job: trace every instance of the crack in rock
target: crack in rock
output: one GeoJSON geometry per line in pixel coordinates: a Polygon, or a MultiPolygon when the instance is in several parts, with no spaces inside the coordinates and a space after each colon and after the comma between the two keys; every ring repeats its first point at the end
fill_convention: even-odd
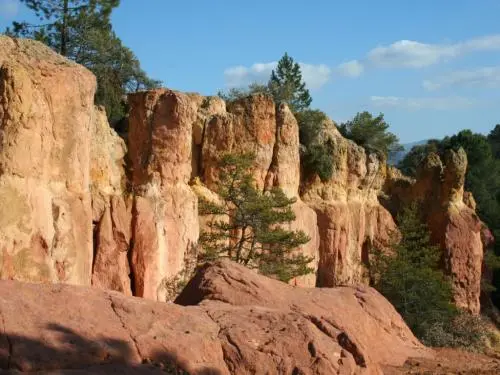
{"type": "Polygon", "coordinates": [[[143,360],[143,357],[140,350],[137,342],[135,338],[122,319],[119,313],[117,312],[115,304],[113,300],[113,298],[110,294],[106,294],[110,302],[110,306],[112,310],[117,317],[121,324],[124,330],[128,333],[130,338],[134,344],[135,349],[140,359],[143,360]]]}

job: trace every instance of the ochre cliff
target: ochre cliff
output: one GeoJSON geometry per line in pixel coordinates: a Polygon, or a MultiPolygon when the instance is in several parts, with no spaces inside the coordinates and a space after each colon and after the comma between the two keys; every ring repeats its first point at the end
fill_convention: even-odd
{"type": "Polygon", "coordinates": [[[483,259],[483,242],[492,241],[488,239],[482,239],[484,225],[475,212],[475,205],[472,195],[464,190],[465,177],[467,166],[467,156],[463,149],[456,151],[449,150],[442,159],[435,153],[429,154],[422,163],[417,173],[416,180],[403,176],[399,171],[390,168],[384,189],[388,198],[386,205],[395,215],[403,205],[416,201],[420,203],[422,212],[431,232],[431,239],[441,247],[443,253],[442,260],[444,270],[452,277],[455,303],[459,306],[475,314],[479,313],[480,307],[481,272],[483,259]]]}
{"type": "Polygon", "coordinates": [[[61,57],[39,43],[0,36],[0,255],[0,278],[37,282],[60,282],[78,284],[90,284],[93,254],[92,247],[92,216],[89,171],[91,143],[91,129],[95,116],[93,103],[96,84],[94,76],[84,68],[61,57]]]}
{"type": "Polygon", "coordinates": [[[419,199],[426,202],[426,214],[435,242],[442,246],[444,267],[453,278],[457,304],[476,313],[479,309],[479,285],[482,259],[481,224],[474,211],[473,198],[463,192],[466,158],[461,152],[450,154],[444,162],[431,155],[416,181],[400,176],[381,159],[341,136],[331,119],[323,124],[323,138],[333,144],[333,176],[325,182],[316,177],[301,178],[298,123],[286,105],[277,105],[265,95],[255,95],[229,103],[217,98],[160,89],[129,95],[129,130],[127,144],[109,127],[102,109],[92,106],[96,80],[87,70],[62,58],[37,42],[16,40],[2,36],[0,40],[0,189],[0,278],[27,281],[92,285],[154,300],[169,300],[171,286],[196,257],[198,237],[208,218],[198,217],[197,193],[216,200],[217,160],[221,153],[254,151],[256,158],[252,171],[258,187],[263,190],[279,185],[289,197],[297,198],[294,208],[297,218],[290,227],[305,231],[312,240],[299,250],[313,257],[315,273],[291,281],[295,285],[328,287],[368,282],[367,272],[370,262],[370,248],[385,248],[396,226],[392,217],[403,203],[419,199]],[[380,204],[381,195],[389,197],[380,204]]]}

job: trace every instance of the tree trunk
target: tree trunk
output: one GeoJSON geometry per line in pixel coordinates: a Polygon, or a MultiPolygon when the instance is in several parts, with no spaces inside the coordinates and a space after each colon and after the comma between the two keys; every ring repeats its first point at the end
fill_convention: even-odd
{"type": "Polygon", "coordinates": [[[246,227],[245,226],[242,230],[241,235],[236,254],[236,262],[239,263],[241,259],[241,254],[242,250],[245,240],[246,227]]]}
{"type": "Polygon", "coordinates": [[[68,33],[69,1],[70,0],[64,0],[63,5],[63,12],[61,34],[60,55],[67,56],[68,50],[67,52],[68,33]]]}

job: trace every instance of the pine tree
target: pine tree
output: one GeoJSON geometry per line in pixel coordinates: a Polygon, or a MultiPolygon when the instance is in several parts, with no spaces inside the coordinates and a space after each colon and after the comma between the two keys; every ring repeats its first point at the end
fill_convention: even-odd
{"type": "Polygon", "coordinates": [[[256,268],[263,274],[275,277],[283,281],[288,281],[294,277],[307,274],[313,271],[307,265],[313,260],[296,251],[299,246],[308,242],[310,238],[302,231],[291,231],[284,228],[282,224],[288,224],[294,220],[295,216],[291,207],[295,200],[287,197],[281,189],[276,188],[264,193],[257,189],[250,171],[255,158],[253,154],[225,154],[220,161],[220,170],[219,181],[216,191],[224,202],[220,203],[210,202],[200,197],[199,202],[199,214],[204,215],[217,215],[209,224],[209,230],[202,232],[199,243],[203,251],[205,260],[213,260],[221,257],[225,257],[251,268],[256,268]]]}
{"type": "Polygon", "coordinates": [[[120,0],[19,0],[28,8],[34,12],[40,21],[39,25],[26,22],[14,22],[12,29],[7,29],[6,34],[17,37],[25,37],[38,40],[46,44],[60,54],[86,67],[96,75],[98,86],[96,96],[96,104],[104,105],[111,121],[119,120],[125,115],[126,109],[123,100],[124,95],[128,92],[159,86],[159,82],[148,78],[146,74],[141,68],[139,62],[131,50],[124,46],[112,29],[110,17],[112,12],[119,4],[120,0]]]}
{"type": "Polygon", "coordinates": [[[310,107],[312,99],[306,86],[302,79],[302,75],[300,67],[286,52],[278,63],[276,70],[272,71],[268,86],[270,92],[277,103],[284,102],[288,104],[292,112],[300,112],[310,107]]]}
{"type": "Polygon", "coordinates": [[[417,336],[422,339],[434,325],[451,321],[455,313],[452,303],[451,284],[439,268],[439,264],[441,253],[438,247],[431,245],[429,232],[427,226],[421,222],[418,207],[415,203],[408,207],[404,208],[398,217],[398,226],[401,236],[395,236],[392,246],[393,253],[385,253],[376,249],[370,268],[372,283],[394,306],[417,336]]]}

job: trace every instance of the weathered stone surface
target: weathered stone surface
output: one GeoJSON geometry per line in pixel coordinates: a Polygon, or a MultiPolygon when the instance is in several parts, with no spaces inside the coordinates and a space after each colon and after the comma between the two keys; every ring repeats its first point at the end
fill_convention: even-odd
{"type": "Polygon", "coordinates": [[[166,296],[165,285],[183,269],[186,256],[190,253],[198,238],[199,230],[197,207],[197,197],[188,185],[191,175],[192,144],[193,124],[196,119],[199,102],[188,95],[168,90],[161,89],[129,95],[130,112],[129,125],[129,150],[132,163],[132,183],[135,194],[133,213],[133,227],[134,245],[132,249],[132,267],[135,285],[135,295],[151,299],[164,300],[166,296]]]}
{"type": "Polygon", "coordinates": [[[16,40],[0,35],[0,143],[0,209],[2,213],[0,221],[0,278],[39,282],[63,282],[79,284],[90,284],[92,260],[92,216],[89,186],[89,169],[91,129],[93,118],[93,100],[96,82],[92,74],[84,68],[61,57],[40,43],[27,40],[16,40]]]}
{"type": "Polygon", "coordinates": [[[124,296],[120,293],[67,285],[28,284],[11,281],[0,281],[0,373],[77,374],[143,374],[176,373],[167,369],[179,368],[191,374],[325,374],[381,374],[381,366],[401,366],[408,357],[432,357],[433,353],[418,342],[389,303],[375,291],[366,287],[350,287],[330,289],[302,289],[260,276],[245,268],[229,262],[222,262],[203,269],[189,286],[190,292],[178,299],[188,304],[203,301],[197,306],[180,306],[124,296]]]}
{"type": "Polygon", "coordinates": [[[301,189],[304,202],[316,211],[320,241],[317,286],[329,287],[367,282],[367,266],[369,266],[370,250],[373,246],[384,248],[389,244],[390,237],[396,226],[389,212],[379,204],[378,198],[385,176],[386,164],[373,154],[367,155],[363,148],[342,137],[332,121],[328,120],[324,123],[323,138],[333,144],[334,156],[333,154],[334,170],[332,177],[327,181],[321,181],[316,175],[305,182],[301,189]]]}
{"type": "Polygon", "coordinates": [[[421,345],[392,306],[375,290],[366,286],[319,289],[297,288],[260,276],[242,266],[225,261],[200,269],[175,302],[184,305],[198,305],[206,310],[219,326],[226,362],[230,370],[237,369],[234,373],[275,373],[267,365],[266,358],[277,356],[275,363],[283,366],[283,373],[291,373],[295,365],[300,373],[379,373],[379,365],[386,364],[401,366],[409,356],[429,357],[433,353],[421,345]],[[233,306],[228,310],[221,308],[220,301],[233,306]],[[283,355],[287,360],[279,360],[283,355]]]}
{"type": "Polygon", "coordinates": [[[240,153],[245,152],[254,152],[256,157],[255,167],[253,171],[257,187],[263,189],[265,184],[265,180],[271,165],[276,137],[276,116],[275,105],[270,97],[263,95],[253,95],[227,104],[227,113],[223,113],[213,116],[205,127],[202,151],[202,160],[203,182],[211,189],[217,179],[218,160],[221,154],[228,152],[240,153]]]}
{"type": "Polygon", "coordinates": [[[422,211],[431,231],[431,240],[440,246],[443,252],[444,269],[452,278],[453,284],[454,298],[456,305],[476,314],[480,311],[480,294],[481,272],[483,257],[483,247],[482,234],[484,226],[474,211],[475,203],[470,193],[464,194],[464,184],[467,165],[467,156],[462,148],[456,152],[451,150],[445,155],[444,162],[437,154],[431,153],[423,161],[417,173],[416,179],[411,179],[401,175],[397,170],[392,169],[388,174],[385,189],[388,197],[387,206],[395,214],[405,205],[417,200],[422,206],[422,211]]]}
{"type": "Polygon", "coordinates": [[[150,302],[141,299],[124,297],[122,294],[66,285],[40,285],[3,281],[0,286],[0,369],[17,370],[21,372],[54,373],[57,369],[69,373],[78,370],[83,374],[110,373],[155,374],[176,363],[192,374],[228,374],[223,358],[223,353],[217,337],[218,327],[200,308],[185,308],[170,304],[150,302]]]}

